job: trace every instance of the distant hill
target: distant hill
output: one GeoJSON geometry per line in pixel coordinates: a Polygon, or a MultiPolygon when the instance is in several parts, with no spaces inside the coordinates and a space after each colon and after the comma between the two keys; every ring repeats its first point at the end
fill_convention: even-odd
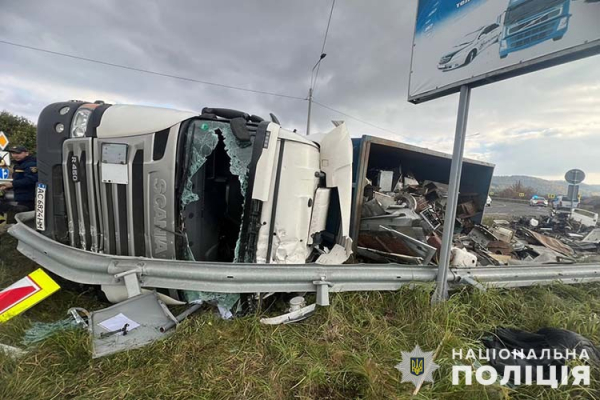
{"type": "MultiPolygon", "coordinates": [[[[513,185],[519,181],[521,181],[522,185],[533,188],[539,195],[544,196],[548,194],[554,194],[558,195],[563,194],[567,194],[567,190],[568,184],[564,181],[547,180],[530,176],[524,176],[516,175],[514,176],[495,176],[492,178],[491,191],[497,192],[513,185]]],[[[580,194],[583,196],[600,196],[600,185],[589,185],[584,183],[580,185],[580,194]]]]}

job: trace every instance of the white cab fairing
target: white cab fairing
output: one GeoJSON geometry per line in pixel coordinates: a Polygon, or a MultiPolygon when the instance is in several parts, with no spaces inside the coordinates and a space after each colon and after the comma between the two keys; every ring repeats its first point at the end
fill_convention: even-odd
{"type": "Polygon", "coordinates": [[[342,218],[342,232],[343,236],[349,237],[349,230],[351,210],[352,182],[352,143],[345,122],[334,129],[321,140],[320,158],[321,160],[321,169],[326,175],[326,186],[330,188],[338,188],[342,218]]]}
{"type": "Polygon", "coordinates": [[[351,214],[352,182],[352,144],[350,135],[344,122],[335,128],[320,140],[320,165],[321,169],[326,175],[326,187],[331,188],[337,188],[341,215],[341,221],[340,236],[336,245],[329,254],[322,255],[317,261],[317,263],[328,264],[334,264],[341,263],[347,260],[352,253],[352,241],[349,233],[351,214]]]}
{"type": "Polygon", "coordinates": [[[312,252],[314,247],[312,235],[325,229],[331,189],[336,188],[339,194],[339,208],[341,212],[341,224],[337,243],[330,252],[319,257],[317,263],[330,264],[344,263],[351,254],[352,241],[349,237],[351,186],[352,146],[350,137],[345,125],[340,125],[322,138],[320,146],[294,133],[284,130],[273,124],[269,129],[271,133],[271,141],[260,157],[256,172],[253,199],[263,201],[256,253],[258,263],[304,263],[312,252]],[[320,180],[318,176],[320,171],[326,173],[325,188],[319,188],[320,180]],[[277,171],[280,163],[279,185],[277,189],[277,171]],[[275,208],[274,228],[271,227],[274,206],[275,208]],[[271,241],[271,250],[269,254],[269,241],[271,241]]]}
{"type": "Polygon", "coordinates": [[[100,124],[97,128],[97,138],[112,138],[138,135],[159,132],[185,120],[198,116],[198,113],[156,107],[127,105],[117,105],[110,106],[104,113],[100,124]]]}
{"type": "MultiPolygon", "coordinates": [[[[257,247],[257,263],[264,263],[268,260],[273,263],[304,263],[312,250],[307,242],[315,193],[319,183],[319,179],[315,174],[319,169],[319,152],[316,145],[285,139],[277,142],[276,156],[272,165],[273,172],[270,178],[270,194],[267,201],[263,203],[261,218],[261,225],[257,247]],[[279,155],[282,155],[278,192],[275,193],[277,177],[277,167],[280,162],[279,155]],[[272,209],[276,207],[274,223],[275,228],[271,229],[272,209]],[[271,230],[273,234],[270,256],[268,253],[268,246],[271,230]],[[283,143],[283,152],[280,150],[283,143]]],[[[255,179],[259,181],[266,178],[256,174],[255,179]]],[[[279,138],[284,131],[282,128],[279,132],[279,138]]]]}

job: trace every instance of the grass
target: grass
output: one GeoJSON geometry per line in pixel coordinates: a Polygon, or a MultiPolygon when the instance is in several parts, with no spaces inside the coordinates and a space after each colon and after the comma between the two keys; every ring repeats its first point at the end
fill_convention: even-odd
{"type": "MultiPolygon", "coordinates": [[[[285,398],[411,398],[413,384],[401,383],[401,374],[393,367],[400,362],[401,351],[410,351],[417,344],[426,351],[432,351],[442,344],[436,362],[442,366],[435,374],[435,384],[425,383],[416,399],[538,399],[599,398],[600,384],[597,370],[592,370],[593,382],[588,388],[566,386],[556,390],[533,386],[513,389],[499,386],[452,386],[451,381],[452,349],[481,348],[480,337],[497,326],[515,327],[532,331],[549,326],[571,329],[600,344],[600,327],[597,313],[600,308],[600,285],[536,287],[526,289],[477,291],[469,289],[459,291],[445,304],[430,306],[431,285],[422,285],[397,291],[333,294],[330,307],[320,308],[314,316],[301,323],[282,326],[266,326],[259,323],[257,314],[229,321],[223,321],[207,310],[183,322],[172,336],[143,348],[95,360],[91,360],[89,339],[84,331],[68,331],[50,338],[33,348],[22,358],[16,361],[0,354],[0,399],[51,398],[244,398],[276,399],[285,398]]],[[[82,306],[92,309],[105,307],[89,293],[83,294],[62,290],[36,307],[0,326],[0,343],[18,345],[24,332],[32,321],[54,321],[63,317],[70,306],[82,306]]],[[[14,240],[3,235],[0,245],[3,264],[0,270],[0,288],[5,286],[37,267],[16,252],[14,240]]]]}

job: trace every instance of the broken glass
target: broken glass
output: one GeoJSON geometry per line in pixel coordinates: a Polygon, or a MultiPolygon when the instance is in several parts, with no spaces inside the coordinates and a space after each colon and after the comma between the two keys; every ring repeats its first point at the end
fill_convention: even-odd
{"type": "MultiPolygon", "coordinates": [[[[202,168],[208,157],[216,149],[219,139],[219,133],[223,139],[225,150],[230,159],[230,172],[239,179],[242,193],[245,197],[248,185],[247,181],[248,169],[252,156],[252,146],[242,146],[235,137],[228,123],[215,121],[200,121],[193,124],[188,132],[188,142],[192,144],[185,186],[181,198],[181,204],[182,210],[189,204],[200,199],[200,194],[193,192],[193,177],[202,168]]],[[[191,303],[208,303],[217,305],[223,318],[232,317],[230,312],[238,302],[241,295],[191,291],[184,291],[185,300],[191,303]]],[[[189,245],[185,255],[186,260],[194,261],[194,257],[189,245]]],[[[238,231],[234,262],[238,261],[239,248],[240,244],[238,231]]]]}
{"type": "Polygon", "coordinates": [[[199,196],[193,190],[193,176],[199,171],[206,161],[209,155],[213,152],[217,145],[219,140],[218,136],[215,132],[208,129],[208,124],[204,123],[200,124],[194,123],[187,132],[187,140],[190,144],[188,148],[189,154],[189,163],[187,167],[187,176],[181,198],[181,204],[182,210],[187,205],[195,201],[199,200],[199,196]]]}
{"type": "Polygon", "coordinates": [[[52,336],[57,333],[67,330],[78,328],[80,325],[73,318],[69,317],[69,318],[50,323],[38,322],[33,322],[31,327],[25,332],[22,342],[25,345],[30,345],[44,340],[52,336]]]}

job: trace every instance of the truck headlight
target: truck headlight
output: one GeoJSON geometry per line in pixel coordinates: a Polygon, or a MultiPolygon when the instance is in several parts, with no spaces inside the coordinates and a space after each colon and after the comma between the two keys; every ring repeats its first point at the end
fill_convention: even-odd
{"type": "Polygon", "coordinates": [[[80,108],[75,114],[72,121],[71,126],[71,130],[70,132],[72,137],[80,138],[85,136],[90,115],[91,115],[92,111],[91,109],[84,108],[80,108]]]}
{"type": "Polygon", "coordinates": [[[568,17],[562,17],[560,21],[557,30],[561,30],[567,27],[568,21],[568,17]]]}

